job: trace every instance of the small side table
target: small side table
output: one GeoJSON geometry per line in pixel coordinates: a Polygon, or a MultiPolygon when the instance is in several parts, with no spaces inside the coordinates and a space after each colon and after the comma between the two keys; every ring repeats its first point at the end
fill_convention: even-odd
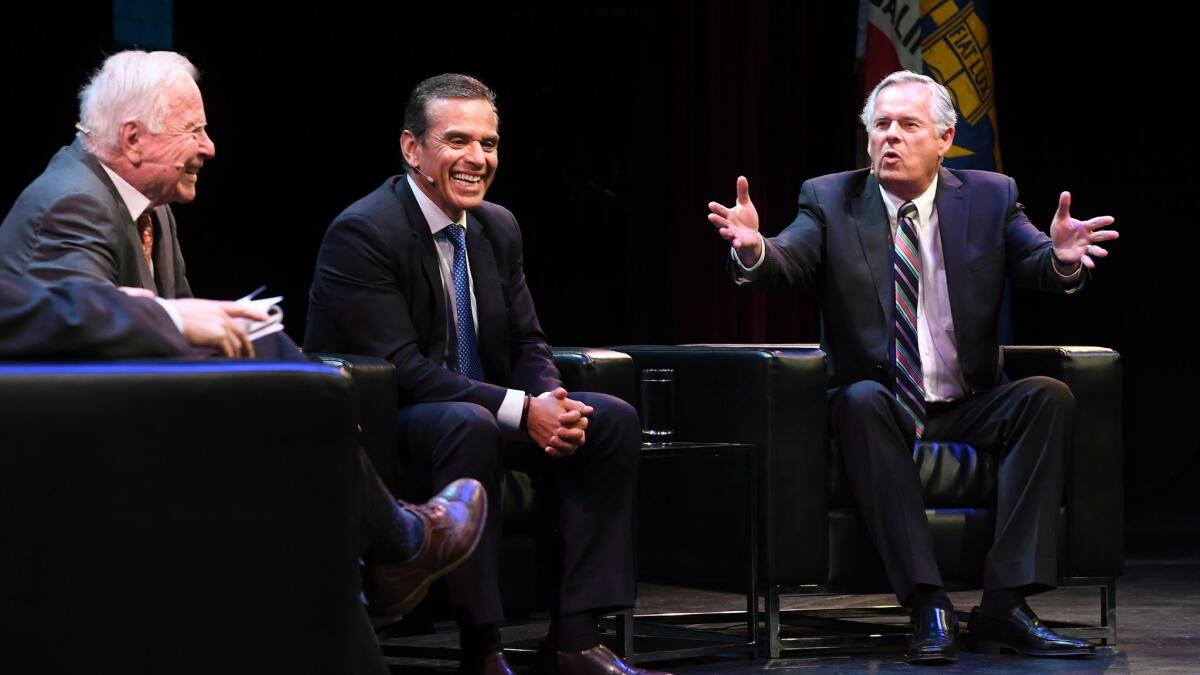
{"type": "Polygon", "coordinates": [[[639,569],[670,566],[670,537],[674,532],[662,529],[670,522],[660,517],[654,519],[657,531],[641,528],[649,509],[670,509],[670,514],[678,514],[679,524],[704,529],[705,519],[723,516],[731,505],[740,504],[744,514],[746,629],[744,636],[679,626],[683,623],[736,622],[742,612],[637,614],[626,612],[616,616],[617,649],[628,661],[637,663],[743,652],[754,658],[758,644],[757,480],[754,445],[742,443],[673,442],[642,445],[637,513],[639,569]],[[681,463],[708,462],[715,480],[713,485],[680,485],[671,481],[672,466],[681,463]]]}

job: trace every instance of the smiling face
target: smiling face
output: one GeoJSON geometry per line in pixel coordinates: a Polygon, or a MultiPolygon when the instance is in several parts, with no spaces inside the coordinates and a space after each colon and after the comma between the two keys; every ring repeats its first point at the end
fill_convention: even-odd
{"type": "Polygon", "coordinates": [[[202,99],[196,83],[188,77],[171,86],[165,95],[169,111],[160,132],[151,132],[142,122],[127,122],[122,129],[122,149],[129,161],[129,175],[126,179],[155,205],[190,202],[195,198],[198,174],[205,161],[215,156],[215,145],[206,130],[206,118],[202,99]]]}
{"type": "Polygon", "coordinates": [[[932,114],[932,97],[928,86],[918,82],[904,82],[889,86],[878,92],[872,116],[869,121],[868,148],[872,169],[880,183],[887,191],[903,199],[912,199],[920,195],[929,187],[937,173],[941,158],[951,147],[954,135],[954,127],[950,127],[938,135],[932,114]]]}
{"type": "Polygon", "coordinates": [[[489,101],[481,99],[434,98],[425,106],[428,126],[424,139],[419,139],[407,129],[401,135],[401,145],[406,163],[420,172],[413,180],[427,196],[453,221],[464,211],[479,206],[495,175],[498,164],[498,118],[489,101]]]}

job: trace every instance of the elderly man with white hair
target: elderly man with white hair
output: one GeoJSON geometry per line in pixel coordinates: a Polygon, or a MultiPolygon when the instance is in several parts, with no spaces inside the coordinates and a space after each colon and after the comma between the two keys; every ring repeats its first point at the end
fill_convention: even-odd
{"type": "Polygon", "coordinates": [[[74,143],[58,152],[41,175],[18,198],[0,228],[0,270],[49,283],[71,278],[149,289],[162,298],[192,297],[169,204],[195,199],[198,174],[205,161],[215,156],[215,146],[207,134],[205,113],[193,65],[177,53],[126,51],[109,57],[81,92],[79,132],[74,143]]]}

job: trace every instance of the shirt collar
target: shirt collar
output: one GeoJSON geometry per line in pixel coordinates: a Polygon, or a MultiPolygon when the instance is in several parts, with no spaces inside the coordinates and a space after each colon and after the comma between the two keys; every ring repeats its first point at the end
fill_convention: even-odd
{"type": "MultiPolygon", "coordinates": [[[[932,214],[937,187],[940,176],[935,175],[934,179],[926,190],[920,195],[912,200],[917,208],[919,221],[923,223],[929,223],[932,214]]],[[[898,210],[906,201],[890,193],[880,185],[880,189],[889,217],[893,222],[898,219],[897,214],[898,210]]]]}
{"type": "Polygon", "coordinates": [[[457,220],[451,221],[416,184],[410,175],[406,175],[406,179],[426,220],[432,234],[436,235],[453,222],[466,227],[466,215],[465,210],[460,214],[457,220]]]}
{"type": "Polygon", "coordinates": [[[125,180],[102,162],[99,162],[101,167],[111,179],[117,191],[128,211],[132,220],[136,221],[150,207],[151,201],[125,180]]]}

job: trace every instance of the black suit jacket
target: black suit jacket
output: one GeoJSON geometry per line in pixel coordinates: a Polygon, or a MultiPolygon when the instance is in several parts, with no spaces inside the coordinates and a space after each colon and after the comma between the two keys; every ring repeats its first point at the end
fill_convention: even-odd
{"type": "Polygon", "coordinates": [[[46,286],[26,278],[0,273],[0,358],[13,359],[44,358],[123,358],[184,355],[189,353],[190,347],[166,313],[154,300],[129,297],[117,289],[104,285],[73,281],[53,286],[46,286]]]}
{"type": "MultiPolygon", "coordinates": [[[[894,309],[891,232],[878,181],[866,170],[826,175],[804,182],[799,197],[799,213],[779,236],[767,239],[763,265],[753,274],[753,283],[766,285],[784,283],[817,290],[822,316],[822,344],[830,359],[831,384],[836,388],[866,379],[888,384],[892,381],[894,309]]],[[[971,392],[995,387],[1001,380],[999,333],[1001,307],[1006,277],[1019,287],[1063,292],[1079,286],[1080,281],[1064,280],[1054,269],[1051,239],[1030,223],[1017,199],[1016,183],[1009,177],[992,172],[942,169],[935,198],[956,344],[965,381],[971,392]]]]}
{"type": "Polygon", "coordinates": [[[304,345],[305,350],[365,354],[389,359],[397,368],[401,403],[460,401],[476,403],[496,413],[509,387],[537,394],[557,387],[561,382],[536,314],[523,272],[521,232],[511,211],[489,202],[467,212],[467,249],[476,300],[480,355],[487,382],[474,381],[444,367],[447,344],[447,307],[434,238],[404,175],[394,177],[337,216],[323,238],[312,286],[304,345]]]}
{"type": "Polygon", "coordinates": [[[151,289],[164,298],[191,297],[172,212],[168,206],[155,207],[154,213],[157,220],[154,274],[146,263],[139,233],[115,186],[98,161],[77,141],[56,153],[44,171],[19,196],[0,227],[0,271],[31,277],[45,283],[53,283],[67,279],[81,279],[93,282],[151,289]]]}

